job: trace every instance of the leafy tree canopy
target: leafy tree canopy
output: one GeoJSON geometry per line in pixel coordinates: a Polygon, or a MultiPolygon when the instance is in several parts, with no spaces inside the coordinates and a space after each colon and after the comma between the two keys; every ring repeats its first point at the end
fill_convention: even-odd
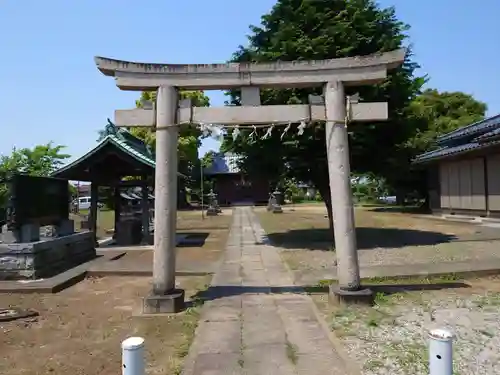
{"type": "MultiPolygon", "coordinates": [[[[403,47],[408,26],[396,18],[394,8],[381,8],[372,0],[335,0],[325,1],[303,0],[279,0],[269,13],[264,15],[259,26],[251,26],[248,46],[239,48],[231,60],[241,62],[256,61],[254,62],[327,59],[356,56],[389,51],[403,47]]],[[[353,171],[368,172],[383,176],[387,170],[397,168],[401,163],[398,153],[413,130],[405,120],[404,113],[409,103],[418,93],[426,79],[412,76],[417,65],[412,60],[409,52],[403,66],[389,73],[387,80],[383,84],[345,89],[347,96],[358,92],[362,101],[389,101],[390,121],[368,124],[351,124],[350,146],[353,171]]],[[[266,140],[257,139],[255,143],[251,143],[243,136],[233,141],[231,137],[224,139],[223,148],[245,156],[244,168],[250,173],[266,171],[269,177],[287,174],[301,181],[311,181],[325,200],[329,213],[331,227],[331,204],[327,168],[324,125],[318,124],[308,128],[301,137],[291,132],[281,140],[278,131],[266,140]]],[[[282,104],[307,103],[308,94],[322,94],[322,89],[308,89],[262,90],[261,97],[263,104],[282,104]]],[[[231,104],[239,104],[239,91],[230,91],[231,104]]]]}
{"type": "Polygon", "coordinates": [[[51,142],[44,145],[38,145],[31,149],[27,148],[17,149],[15,147],[10,155],[4,155],[0,156],[0,208],[6,204],[7,196],[7,188],[3,182],[15,173],[24,173],[37,176],[48,176],[60,167],[70,155],[62,153],[65,147],[61,145],[55,145],[51,142]]]}
{"type": "Polygon", "coordinates": [[[427,89],[413,100],[409,107],[409,121],[415,122],[416,134],[407,141],[406,145],[417,154],[430,150],[436,146],[435,141],[437,137],[462,127],[484,119],[487,108],[486,104],[476,100],[473,96],[460,92],[440,92],[434,89],[427,89]]]}
{"type": "MultiPolygon", "coordinates": [[[[190,176],[193,168],[196,164],[198,157],[198,149],[201,144],[202,134],[198,128],[185,125],[180,128],[178,145],[179,167],[179,172],[184,174],[190,176]]],[[[150,146],[152,150],[155,150],[155,132],[147,127],[133,127],[129,129],[132,134],[143,140],[150,146]]],[[[203,107],[209,106],[209,98],[205,95],[203,91],[180,91],[180,99],[191,98],[194,106],[203,107]]],[[[141,108],[144,101],[156,102],[156,92],[152,91],[141,92],[140,99],[136,100],[136,107],[141,108]]],[[[99,140],[105,136],[105,131],[99,131],[99,140]]]]}

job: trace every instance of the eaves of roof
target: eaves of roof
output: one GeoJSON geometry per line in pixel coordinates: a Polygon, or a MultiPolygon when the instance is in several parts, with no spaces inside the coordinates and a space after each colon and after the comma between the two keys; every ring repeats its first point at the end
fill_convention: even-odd
{"type": "Polygon", "coordinates": [[[457,140],[463,137],[476,135],[475,134],[487,132],[488,130],[492,130],[496,127],[500,127],[500,113],[498,115],[482,120],[458,129],[443,135],[437,138],[437,143],[440,144],[453,140],[457,140]]]}
{"type": "Polygon", "coordinates": [[[463,154],[476,150],[484,149],[492,146],[500,144],[500,139],[495,141],[487,142],[473,142],[462,145],[455,146],[451,147],[444,147],[419,155],[412,160],[412,164],[419,164],[433,161],[463,154]]]}
{"type": "MultiPolygon", "coordinates": [[[[154,169],[155,167],[155,162],[153,158],[139,151],[128,143],[123,140],[114,134],[111,134],[106,136],[103,140],[99,142],[97,146],[79,158],[72,162],[53,172],[52,176],[57,176],[63,172],[68,170],[85,161],[85,160],[93,155],[105,146],[110,143],[112,144],[121,150],[141,163],[154,169]]],[[[185,178],[186,176],[178,172],[178,176],[185,178]]]]}

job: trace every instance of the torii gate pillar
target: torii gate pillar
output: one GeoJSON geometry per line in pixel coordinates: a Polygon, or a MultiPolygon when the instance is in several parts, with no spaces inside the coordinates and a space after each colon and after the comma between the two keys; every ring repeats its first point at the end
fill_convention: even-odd
{"type": "Polygon", "coordinates": [[[144,312],[149,313],[168,313],[180,311],[184,305],[184,291],[175,288],[176,249],[176,223],[178,155],[177,148],[179,128],[176,124],[176,117],[178,105],[178,90],[172,86],[160,86],[157,91],[156,113],[155,190],[154,241],[153,268],[153,282],[152,293],[144,301],[144,312]]]}
{"type": "Polygon", "coordinates": [[[342,82],[335,81],[326,83],[324,92],[325,98],[326,121],[325,125],[327,156],[330,190],[334,225],[335,247],[337,254],[337,276],[339,284],[330,288],[330,296],[337,302],[352,300],[371,302],[373,296],[370,290],[361,288],[356,240],[356,235],[350,176],[350,167],[346,113],[346,99],[342,82]]]}

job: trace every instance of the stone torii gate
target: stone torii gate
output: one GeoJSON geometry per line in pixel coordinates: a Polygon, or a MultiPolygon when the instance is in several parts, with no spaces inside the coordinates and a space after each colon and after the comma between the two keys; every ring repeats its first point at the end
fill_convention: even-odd
{"type": "Polygon", "coordinates": [[[115,110],[115,125],[124,127],[137,126],[147,126],[156,128],[155,219],[153,275],[153,286],[151,295],[145,298],[144,311],[150,313],[176,312],[184,307],[184,292],[175,288],[175,248],[177,185],[177,147],[179,124],[190,123],[232,125],[245,125],[301,122],[306,121],[326,121],[326,142],[333,215],[339,286],[334,292],[336,296],[344,299],[370,295],[369,291],[361,288],[360,281],[350,180],[348,137],[346,126],[346,116],[352,121],[367,121],[386,120],[388,116],[387,103],[365,103],[351,102],[347,106],[344,91],[344,86],[357,86],[377,83],[385,79],[389,70],[402,64],[406,51],[402,49],[386,53],[357,57],[325,60],[260,63],[191,64],[186,65],[138,63],[99,57],[94,58],[98,68],[104,75],[114,77],[119,89],[131,91],[157,91],[156,107],[149,109],[115,110]],[[313,87],[324,86],[324,100],[312,97],[309,104],[260,106],[260,88],[279,87],[313,87]],[[241,105],[218,108],[193,107],[189,100],[178,101],[178,89],[193,90],[218,90],[241,88],[241,105]]]}

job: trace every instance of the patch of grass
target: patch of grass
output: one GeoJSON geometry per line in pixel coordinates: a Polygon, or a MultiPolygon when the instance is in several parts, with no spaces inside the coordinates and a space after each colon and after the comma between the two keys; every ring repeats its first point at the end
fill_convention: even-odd
{"type": "Polygon", "coordinates": [[[389,359],[391,360],[407,374],[426,374],[429,372],[428,359],[428,352],[427,347],[424,343],[406,342],[389,342],[384,348],[389,359]]]}
{"type": "Polygon", "coordinates": [[[387,304],[390,300],[389,296],[386,295],[386,294],[379,292],[375,294],[374,302],[375,304],[380,306],[381,305],[387,304]]]}
{"type": "Polygon", "coordinates": [[[336,283],[336,280],[324,279],[318,282],[317,286],[322,287],[326,287],[334,283],[336,283]]]}
{"type": "Polygon", "coordinates": [[[493,307],[500,306],[500,293],[495,293],[489,292],[484,295],[480,296],[479,296],[473,300],[473,302],[476,306],[480,308],[487,307],[493,307]]]}
{"type": "Polygon", "coordinates": [[[490,331],[485,330],[481,329],[477,330],[477,332],[478,332],[489,338],[493,338],[495,335],[490,331]]]}
{"type": "Polygon", "coordinates": [[[384,363],[380,360],[372,358],[371,358],[367,360],[363,366],[363,369],[369,371],[375,371],[377,370],[385,367],[384,363]]]}
{"type": "Polygon", "coordinates": [[[171,365],[170,365],[172,369],[172,375],[181,375],[182,373],[183,368],[181,363],[172,359],[171,360],[171,365]]]}
{"type": "MultiPolygon", "coordinates": [[[[439,275],[433,276],[390,276],[376,277],[362,278],[361,281],[363,285],[382,285],[380,284],[395,285],[402,284],[407,285],[430,284],[449,283],[453,283],[458,281],[462,281],[465,279],[454,273],[450,273],[448,274],[439,275]]],[[[321,279],[316,286],[325,287],[337,283],[337,280],[331,279],[321,279]]]]}
{"type": "Polygon", "coordinates": [[[335,310],[331,316],[331,320],[330,329],[339,337],[351,336],[355,334],[353,328],[354,323],[358,320],[361,314],[358,308],[345,306],[335,310]]]}
{"type": "Polygon", "coordinates": [[[296,365],[298,361],[297,348],[296,346],[288,341],[288,339],[286,339],[286,354],[288,358],[292,363],[292,364],[296,365]]]}
{"type": "Polygon", "coordinates": [[[411,285],[422,284],[432,284],[447,283],[451,283],[463,280],[463,278],[453,273],[440,275],[432,276],[424,276],[420,277],[416,276],[412,276],[404,277],[406,276],[390,277],[379,277],[363,278],[362,280],[363,284],[368,285],[388,284],[392,285],[403,284],[411,285]]]}

